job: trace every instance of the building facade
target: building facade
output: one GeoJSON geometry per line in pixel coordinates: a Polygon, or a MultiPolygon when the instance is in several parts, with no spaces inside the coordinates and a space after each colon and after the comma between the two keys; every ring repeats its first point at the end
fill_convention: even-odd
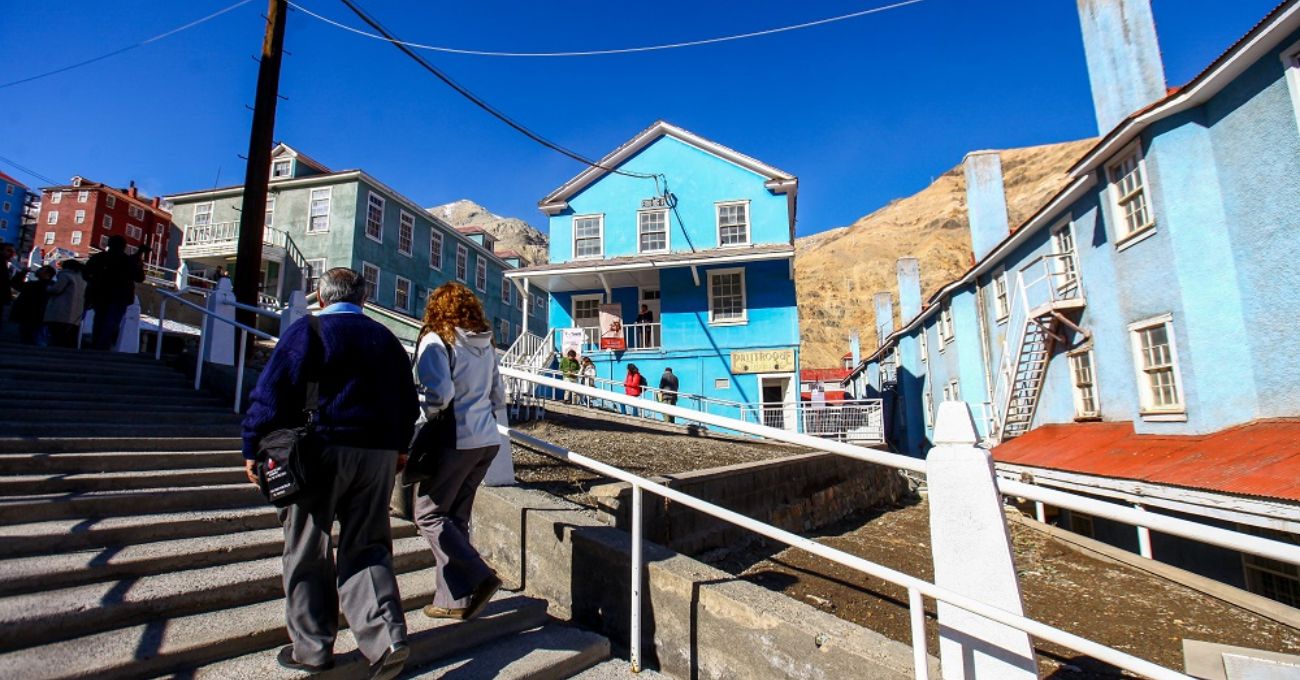
{"type": "MultiPolygon", "coordinates": [[[[903,328],[881,328],[881,343],[844,382],[859,394],[883,394],[889,404],[889,440],[900,451],[923,456],[931,444],[936,403],[954,399],[968,403],[1002,473],[1127,504],[1300,541],[1300,490],[1292,482],[1299,473],[1300,362],[1286,359],[1300,350],[1300,342],[1283,327],[1300,312],[1299,186],[1292,179],[1300,169],[1300,3],[1286,1],[1187,85],[1167,92],[1149,0],[1080,0],[1079,9],[1101,140],[1070,169],[1070,183],[1024,223],[1009,230],[998,154],[970,153],[965,162],[974,266],[921,304],[916,260],[900,260],[898,281],[903,328]],[[1252,435],[1274,443],[1244,468],[1241,452],[1252,435]],[[1203,440],[1238,448],[1204,449],[1203,440]]],[[[1260,565],[1259,559],[1063,513],[1062,524],[1137,549],[1160,558],[1295,605],[1300,604],[1300,574],[1295,565],[1260,565]]],[[[887,295],[876,307],[891,317],[887,295]]]]}
{"type": "MultiPolygon", "coordinates": [[[[523,300],[502,275],[512,266],[493,253],[494,244],[486,233],[462,233],[360,169],[335,172],[282,143],[274,149],[266,212],[261,280],[264,300],[284,301],[295,290],[315,291],[315,278],[330,267],[349,267],[363,273],[370,286],[370,302],[407,317],[421,318],[429,292],[447,281],[460,281],[475,291],[482,303],[499,347],[508,347],[523,331],[523,300]]],[[[184,236],[178,252],[192,274],[234,269],[243,186],[182,193],[168,197],[184,236]]],[[[380,319],[407,341],[415,339],[410,326],[379,315],[380,319]]]]}
{"type": "Polygon", "coordinates": [[[566,349],[563,329],[582,329],[579,353],[593,358],[600,379],[623,382],[629,365],[634,363],[653,388],[665,368],[673,368],[682,391],[733,405],[764,406],[768,424],[795,429],[795,418],[786,415],[799,398],[799,333],[793,272],[796,177],[670,124],[659,121],[542,200],[539,207],[550,217],[550,262],[509,272],[506,277],[522,282],[529,295],[539,291],[550,296],[549,326],[556,351],[566,349]],[[635,321],[646,308],[650,322],[635,321]]]}
{"type": "Polygon", "coordinates": [[[145,261],[155,264],[165,264],[170,251],[174,246],[172,239],[172,215],[163,206],[160,198],[143,196],[132,182],[128,188],[120,189],[74,176],[70,184],[44,188],[35,228],[34,245],[47,254],[62,253],[82,259],[94,251],[105,249],[109,236],[118,235],[126,240],[128,253],[134,253],[147,243],[151,250],[145,261]]]}
{"type": "Polygon", "coordinates": [[[28,187],[7,174],[0,172],[0,242],[18,245],[22,236],[23,214],[29,192],[28,187]]]}

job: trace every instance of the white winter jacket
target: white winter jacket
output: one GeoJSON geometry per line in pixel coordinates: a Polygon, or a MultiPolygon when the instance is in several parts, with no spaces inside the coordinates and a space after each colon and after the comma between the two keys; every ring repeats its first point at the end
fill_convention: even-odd
{"type": "Polygon", "coordinates": [[[436,333],[429,333],[422,338],[417,349],[415,372],[421,408],[420,424],[443,409],[453,398],[457,430],[456,449],[466,449],[500,445],[495,409],[505,404],[505,393],[490,332],[470,332],[457,327],[454,347],[454,371],[449,371],[447,347],[436,333]]]}

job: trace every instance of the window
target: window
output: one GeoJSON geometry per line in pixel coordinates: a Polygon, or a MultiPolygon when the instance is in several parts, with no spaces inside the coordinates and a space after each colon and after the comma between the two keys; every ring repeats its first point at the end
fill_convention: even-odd
{"type": "Polygon", "coordinates": [[[544,315],[543,299],[541,295],[534,294],[532,297],[533,303],[533,312],[534,316],[540,317],[544,315]]]}
{"type": "Polygon", "coordinates": [[[155,235],[161,236],[165,233],[166,229],[166,225],[162,223],[155,224],[155,235]]]}
{"type": "Polygon", "coordinates": [[[307,233],[323,233],[329,231],[329,217],[331,206],[331,187],[314,189],[310,192],[309,221],[307,228],[307,233]]]}
{"type": "Polygon", "coordinates": [[[930,390],[928,388],[924,390],[923,401],[924,422],[927,427],[932,427],[934,423],[934,409],[933,396],[930,390]]]}
{"type": "Polygon", "coordinates": [[[414,225],[414,217],[409,213],[402,211],[399,216],[399,224],[398,247],[399,253],[410,257],[412,254],[412,248],[414,225]]]}
{"type": "Polygon", "coordinates": [[[431,228],[430,233],[430,242],[429,265],[433,269],[441,271],[443,255],[442,256],[443,240],[442,234],[435,228],[431,228]]]}
{"type": "Polygon", "coordinates": [[[1129,325],[1138,375],[1141,409],[1144,414],[1183,413],[1184,409],[1171,314],[1129,325]]]}
{"type": "Polygon", "coordinates": [[[363,277],[366,283],[366,301],[376,303],[380,280],[380,272],[379,268],[368,263],[362,262],[362,269],[363,277]]]}
{"type": "Polygon", "coordinates": [[[928,329],[922,324],[919,335],[920,355],[922,363],[928,363],[929,359],[928,338],[928,329]]]}
{"type": "MultiPolygon", "coordinates": [[[[1294,607],[1300,606],[1300,566],[1250,554],[1242,553],[1246,584],[1249,591],[1294,607]]],[[[1252,534],[1273,540],[1294,544],[1298,542],[1295,535],[1271,529],[1237,525],[1242,532],[1252,534]]]]}
{"type": "Polygon", "coordinates": [[[738,324],[747,322],[744,273],[744,269],[731,269],[727,270],[716,270],[708,272],[708,290],[709,322],[715,324],[738,324]]]}
{"type": "Polygon", "coordinates": [[[1116,210],[1116,245],[1120,245],[1137,235],[1146,232],[1154,227],[1154,221],[1151,215],[1145,192],[1145,177],[1144,166],[1139,147],[1135,145],[1116,161],[1107,166],[1114,206],[1116,210]]]}
{"type": "Polygon", "coordinates": [[[715,385],[715,389],[721,390],[726,389],[730,389],[730,379],[726,378],[715,378],[714,383],[715,385]]]}
{"type": "Polygon", "coordinates": [[[128,213],[131,218],[138,220],[143,220],[145,215],[144,209],[135,205],[128,205],[128,213]]]}
{"type": "Polygon", "coordinates": [[[105,235],[101,237],[99,244],[99,250],[103,250],[107,248],[109,237],[105,235]]]}
{"type": "Polygon", "coordinates": [[[748,202],[743,202],[717,204],[718,242],[720,246],[737,245],[745,245],[749,243],[748,220],[748,202]]]}
{"type": "Polygon", "coordinates": [[[1000,268],[995,274],[992,281],[993,287],[995,313],[997,321],[1005,321],[1008,317],[1010,312],[1010,308],[1008,296],[1008,288],[1007,273],[1000,268]]]}
{"type": "Polygon", "coordinates": [[[941,306],[938,327],[941,344],[940,350],[942,351],[946,345],[955,338],[955,332],[953,318],[949,301],[944,301],[941,306]]]}
{"type": "Polygon", "coordinates": [[[395,280],[394,303],[394,307],[399,310],[405,312],[409,311],[410,299],[411,282],[403,277],[397,276],[395,280]]]}
{"type": "Polygon", "coordinates": [[[136,254],[139,250],[137,246],[132,245],[128,245],[125,249],[126,255],[132,255],[136,254]]]}
{"type": "Polygon", "coordinates": [[[268,195],[266,201],[266,205],[264,221],[264,228],[272,228],[274,221],[274,214],[276,203],[276,196],[272,195],[268,195]]]}
{"type": "Polygon", "coordinates": [[[50,204],[58,204],[61,202],[63,193],[62,191],[55,191],[51,193],[50,200],[50,204]]]}
{"type": "Polygon", "coordinates": [[[375,241],[382,243],[383,237],[383,216],[385,201],[383,197],[372,192],[368,192],[368,196],[365,225],[365,233],[367,237],[375,241]]]}
{"type": "Polygon", "coordinates": [[[462,282],[466,281],[467,273],[468,250],[463,244],[457,244],[456,249],[456,278],[462,282]]]}
{"type": "Polygon", "coordinates": [[[0,208],[0,212],[9,213],[12,209],[11,203],[6,201],[0,208]]]}
{"type": "Polygon", "coordinates": [[[102,224],[103,228],[107,229],[111,229],[113,225],[112,215],[106,215],[103,217],[102,224]]]}
{"type": "Polygon", "coordinates": [[[0,231],[6,230],[9,227],[7,218],[0,218],[0,231]]]}
{"type": "Polygon", "coordinates": [[[74,214],[74,224],[84,224],[86,216],[85,210],[76,210],[74,214]]]}
{"type": "Polygon", "coordinates": [[[510,343],[510,324],[508,320],[502,319],[498,320],[499,345],[506,348],[510,343]]]}
{"type": "Polygon", "coordinates": [[[945,401],[961,401],[959,380],[955,378],[948,381],[944,388],[943,394],[945,401]]]}
{"type": "Polygon", "coordinates": [[[599,327],[599,307],[602,301],[602,295],[576,295],[572,297],[573,317],[574,327],[595,328],[599,327]]]}
{"type": "Polygon", "coordinates": [[[204,226],[211,223],[214,204],[212,202],[195,205],[193,223],[194,226],[204,226]]]}
{"type": "Polygon", "coordinates": [[[305,278],[307,293],[317,291],[320,277],[325,270],[327,260],[323,259],[312,259],[306,260],[307,267],[303,274],[305,278]]]}
{"type": "Polygon", "coordinates": [[[1052,233],[1052,249],[1055,256],[1052,271],[1057,291],[1067,297],[1071,296],[1078,289],[1078,267],[1073,235],[1070,223],[1066,222],[1057,227],[1052,233]]]}
{"type": "Polygon", "coordinates": [[[277,160],[272,163],[271,177],[276,178],[287,177],[291,176],[292,163],[292,159],[285,159],[283,160],[277,160]]]}
{"type": "Polygon", "coordinates": [[[509,306],[511,303],[511,287],[510,283],[503,274],[501,283],[502,297],[502,301],[504,305],[509,306]]]}
{"type": "Polygon", "coordinates": [[[56,236],[56,232],[49,231],[44,234],[44,245],[53,245],[55,241],[56,236]]]}
{"type": "Polygon", "coordinates": [[[14,191],[14,185],[6,183],[5,186],[5,195],[13,195],[14,191]]]}
{"type": "Polygon", "coordinates": [[[594,216],[573,217],[574,247],[574,258],[582,258],[601,257],[603,252],[603,214],[594,216]]]}
{"type": "Polygon", "coordinates": [[[639,237],[638,252],[644,253],[664,251],[668,249],[667,235],[668,215],[668,210],[655,210],[638,212],[638,233],[639,237]]]}
{"type": "Polygon", "coordinates": [[[90,192],[87,190],[80,190],[77,194],[77,203],[85,203],[88,201],[90,192]]]}
{"type": "Polygon", "coordinates": [[[487,262],[482,254],[476,254],[476,270],[475,287],[481,292],[486,292],[487,288],[487,262]]]}
{"type": "Polygon", "coordinates": [[[141,240],[143,236],[143,230],[137,225],[128,223],[126,229],[126,233],[129,238],[135,240],[141,240]]]}
{"type": "Polygon", "coordinates": [[[57,223],[59,217],[59,213],[56,209],[47,213],[47,224],[52,225],[57,223]]]}
{"type": "Polygon", "coordinates": [[[70,238],[70,244],[75,246],[82,244],[83,232],[81,231],[72,231],[70,238]]]}
{"type": "Polygon", "coordinates": [[[115,207],[116,203],[116,196],[110,194],[105,197],[105,206],[110,209],[115,207]]]}
{"type": "Polygon", "coordinates": [[[1076,419],[1087,419],[1096,418],[1100,416],[1095,383],[1095,373],[1092,350],[1088,349],[1070,355],[1069,360],[1073,386],[1076,419]]]}
{"type": "Polygon", "coordinates": [[[1093,517],[1076,511],[1071,510],[1069,513],[1069,530],[1074,533],[1091,538],[1095,536],[1095,530],[1093,517]]]}

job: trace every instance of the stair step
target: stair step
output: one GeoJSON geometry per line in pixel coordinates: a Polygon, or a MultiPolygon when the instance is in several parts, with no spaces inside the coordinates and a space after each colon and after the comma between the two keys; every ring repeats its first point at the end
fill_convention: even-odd
{"type": "MultiPolygon", "coordinates": [[[[136,578],[171,571],[186,570],[278,556],[283,553],[283,529],[276,528],[139,543],[127,543],[105,548],[0,560],[0,595],[6,595],[69,587],[117,579],[136,578]]],[[[395,520],[391,526],[394,540],[416,536],[417,530],[413,523],[395,520]]]]}
{"type": "Polygon", "coordinates": [[[181,487],[153,488],[125,491],[100,491],[75,494],[43,494],[0,498],[0,524],[10,524],[72,518],[96,518],[137,514],[143,509],[155,512],[176,512],[244,507],[265,504],[265,500],[257,488],[245,480],[241,483],[189,488],[181,487]]]}
{"type": "Polygon", "coordinates": [[[85,437],[61,436],[31,437],[17,437],[9,435],[0,438],[0,453],[52,454],[58,453],[118,452],[181,451],[217,451],[242,450],[242,439],[237,436],[208,437],[204,436],[186,436],[157,438],[149,437],[105,437],[101,436],[85,437]]]}
{"type": "Polygon", "coordinates": [[[154,438],[181,437],[230,437],[239,434],[238,422],[210,424],[203,422],[191,424],[152,424],[126,421],[147,418],[148,414],[143,412],[136,416],[122,418],[116,423],[85,422],[79,421],[67,423],[49,422],[39,423],[0,421],[0,427],[7,435],[22,437],[75,438],[96,436],[129,438],[134,437],[154,438]]]}
{"type": "Polygon", "coordinates": [[[93,377],[104,375],[139,375],[175,378],[184,377],[176,368],[162,361],[157,361],[122,363],[89,359],[52,359],[36,362],[27,357],[17,357],[10,355],[0,355],[0,372],[39,372],[48,374],[55,370],[59,373],[93,377]]]}
{"type": "Polygon", "coordinates": [[[231,423],[236,425],[243,419],[228,407],[224,408],[209,406],[198,408],[171,408],[140,404],[131,408],[115,407],[111,404],[100,404],[96,409],[45,408],[41,409],[11,409],[0,411],[0,422],[53,423],[66,423],[73,419],[79,425],[95,423],[121,424],[126,414],[136,411],[130,415],[132,420],[140,419],[142,425],[200,423],[209,424],[231,423]]]}
{"type": "Polygon", "coordinates": [[[636,680],[664,680],[668,677],[653,670],[643,668],[633,676],[630,662],[620,658],[611,658],[573,676],[570,680],[626,680],[630,677],[635,677],[636,680]]]}
{"type": "MultiPolygon", "coordinates": [[[[132,490],[165,487],[178,487],[234,484],[248,481],[241,464],[212,468],[194,468],[178,470],[159,469],[110,472],[35,474],[0,476],[0,496],[31,494],[72,493],[99,491],[132,490]]],[[[235,462],[242,459],[241,455],[235,462]]]]}
{"type": "MultiPolygon", "coordinates": [[[[0,597],[0,627],[7,632],[0,639],[0,651],[9,651],[50,641],[61,640],[144,623],[161,616],[178,616],[218,610],[278,598],[283,592],[283,565],[280,556],[262,559],[58,589],[0,597]]],[[[393,541],[394,569],[405,572],[432,566],[433,558],[426,541],[415,537],[393,541]]]]}
{"type": "MultiPolygon", "coordinates": [[[[190,390],[189,395],[171,395],[161,402],[158,396],[150,393],[126,393],[113,396],[110,403],[122,406],[148,406],[150,410],[163,409],[196,408],[212,407],[230,409],[233,400],[214,395],[207,392],[190,390]]],[[[63,409],[102,408],[106,403],[105,399],[93,398],[67,392],[26,392],[21,395],[12,395],[0,396],[0,414],[12,408],[59,408],[63,409]]]]}
{"type": "MultiPolygon", "coordinates": [[[[454,658],[404,673],[402,677],[411,680],[432,680],[436,678],[493,678],[497,680],[564,680],[610,658],[610,645],[608,639],[598,634],[572,627],[553,623],[515,635],[505,637],[454,658]]],[[[412,668],[416,665],[408,661],[407,668],[412,668]]]]}
{"type": "Polygon", "coordinates": [[[226,451],[168,451],[29,454],[0,454],[0,474],[28,475],[61,473],[68,474],[78,474],[132,471],[170,471],[180,474],[185,470],[221,467],[243,467],[243,457],[239,450],[226,451]]]}
{"type": "Polygon", "coordinates": [[[0,387],[13,388],[21,386],[26,389],[62,384],[104,386],[113,386],[122,385],[140,388],[147,387],[172,387],[185,385],[187,379],[176,371],[168,374],[131,374],[108,372],[90,374],[55,371],[29,370],[4,370],[0,375],[0,387]]]}
{"type": "Polygon", "coordinates": [[[49,395],[53,398],[60,398],[108,400],[115,399],[120,396],[147,396],[157,401],[163,401],[175,397],[185,397],[195,395],[212,396],[208,393],[194,389],[192,382],[182,379],[167,381],[166,385],[156,385],[144,386],[131,382],[116,384],[102,384],[84,379],[80,382],[34,383],[17,383],[0,378],[0,393],[11,394],[24,394],[29,393],[49,395]]]}
{"type": "Polygon", "coordinates": [[[120,517],[88,518],[74,518],[6,525],[0,525],[0,554],[11,557],[96,548],[181,538],[192,538],[279,527],[275,509],[266,503],[247,507],[218,510],[128,515],[120,517]]]}

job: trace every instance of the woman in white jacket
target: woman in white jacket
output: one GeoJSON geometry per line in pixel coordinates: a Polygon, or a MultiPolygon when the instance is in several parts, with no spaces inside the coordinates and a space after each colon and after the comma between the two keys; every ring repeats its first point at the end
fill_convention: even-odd
{"type": "Polygon", "coordinates": [[[447,447],[437,461],[435,477],[420,484],[415,493],[414,520],[434,553],[438,583],[433,603],[423,610],[431,618],[469,619],[479,614],[502,584],[469,541],[469,521],[476,492],[500,446],[495,411],[506,402],[490,328],[479,301],[469,289],[460,283],[447,283],[434,291],[427,302],[416,358],[417,388],[422,408],[421,423],[452,404],[456,423],[456,447],[447,447]]]}

